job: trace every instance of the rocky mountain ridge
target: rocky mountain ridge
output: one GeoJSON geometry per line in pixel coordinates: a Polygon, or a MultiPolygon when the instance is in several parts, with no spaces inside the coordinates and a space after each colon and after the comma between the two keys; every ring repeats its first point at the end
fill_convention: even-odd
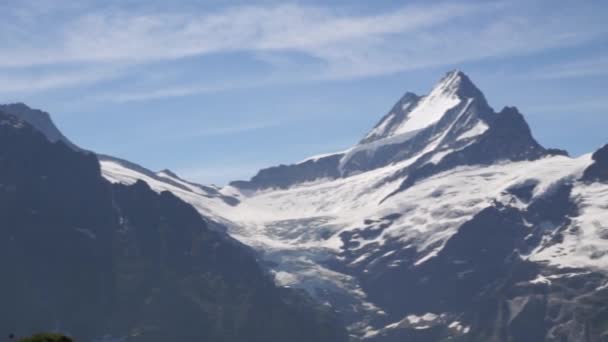
{"type": "Polygon", "coordinates": [[[249,181],[239,181],[220,189],[190,183],[170,172],[155,172],[112,158],[101,159],[101,173],[112,183],[131,185],[145,181],[154,192],[170,191],[241,242],[254,248],[277,284],[305,290],[319,301],[334,308],[348,327],[353,340],[386,342],[395,341],[601,341],[608,336],[605,302],[608,286],[608,244],[606,236],[608,190],[606,146],[591,155],[570,158],[564,151],[544,148],[535,140],[522,114],[514,106],[495,112],[469,78],[460,71],[449,72],[425,97],[407,93],[377,125],[349,150],[263,170],[249,181]]]}

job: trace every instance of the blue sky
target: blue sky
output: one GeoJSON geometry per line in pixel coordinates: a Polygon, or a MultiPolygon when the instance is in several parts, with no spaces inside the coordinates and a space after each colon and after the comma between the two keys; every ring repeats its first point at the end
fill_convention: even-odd
{"type": "Polygon", "coordinates": [[[345,149],[360,139],[406,90],[424,94],[447,71],[458,67],[470,76],[497,110],[506,105],[515,105],[524,113],[537,139],[546,146],[564,148],[577,156],[608,142],[608,24],[608,1],[294,1],[137,1],[113,0],[85,1],[23,0],[0,3],[0,102],[22,102],[49,112],[63,132],[80,146],[132,160],[152,169],[171,168],[186,177],[204,183],[219,183],[251,177],[260,167],[295,162],[311,155],[345,149]]]}

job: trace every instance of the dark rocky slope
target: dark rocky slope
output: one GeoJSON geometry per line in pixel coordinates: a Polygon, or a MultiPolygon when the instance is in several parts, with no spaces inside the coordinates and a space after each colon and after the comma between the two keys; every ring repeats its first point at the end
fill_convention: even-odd
{"type": "Polygon", "coordinates": [[[131,186],[111,185],[101,177],[99,164],[94,154],[77,152],[61,141],[51,142],[29,124],[12,116],[0,113],[0,259],[0,270],[4,276],[0,286],[0,331],[14,332],[21,336],[38,331],[56,330],[70,333],[79,341],[90,341],[105,335],[126,336],[128,341],[347,341],[346,334],[328,308],[318,306],[302,293],[277,287],[259,266],[251,250],[220,232],[210,230],[206,221],[190,206],[169,193],[156,194],[142,181],[131,186]]]}
{"type": "Polygon", "coordinates": [[[595,181],[608,182],[608,143],[595,152],[592,156],[594,163],[585,170],[583,177],[585,181],[591,182],[595,181]]]}

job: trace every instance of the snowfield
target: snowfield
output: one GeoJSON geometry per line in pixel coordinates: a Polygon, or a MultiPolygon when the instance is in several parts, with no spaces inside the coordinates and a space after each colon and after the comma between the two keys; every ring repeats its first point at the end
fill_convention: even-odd
{"type": "MultiPolygon", "coordinates": [[[[564,232],[563,243],[550,243],[550,234],[544,236],[538,247],[522,257],[545,265],[603,270],[608,268],[608,184],[580,182],[583,172],[593,161],[590,154],[575,158],[549,153],[532,139],[525,122],[504,121],[507,125],[511,122],[518,138],[529,137],[524,146],[512,142],[496,125],[497,114],[487,105],[483,96],[461,72],[450,72],[426,97],[409,93],[356,145],[346,151],[311,157],[301,162],[314,161],[331,156],[341,156],[337,169],[339,177],[331,178],[324,173],[313,181],[293,183],[286,187],[263,187],[244,190],[233,186],[207,187],[186,181],[167,171],[156,173],[113,159],[101,159],[102,174],[111,182],[130,184],[142,179],[155,191],[169,191],[192,205],[204,216],[225,226],[233,237],[256,249],[267,264],[279,285],[306,289],[323,302],[336,307],[350,324],[350,332],[362,338],[370,338],[402,328],[424,330],[440,324],[457,334],[468,334],[470,325],[445,313],[424,313],[401,315],[382,322],[387,313],[369,300],[358,279],[379,264],[387,271],[407,263],[407,267],[416,270],[440,253],[448,240],[456,234],[461,226],[483,210],[501,204],[525,212],[534,200],[550,196],[564,184],[572,184],[571,200],[579,209],[564,232]],[[483,159],[488,149],[499,156],[504,144],[514,148],[506,159],[483,159]],[[490,145],[477,146],[490,134],[498,134],[502,141],[490,140],[490,145]],[[404,183],[414,171],[426,171],[403,188],[404,183]],[[529,193],[519,197],[512,189],[529,189],[529,193]],[[433,169],[449,156],[450,165],[433,169]],[[403,250],[412,251],[414,258],[404,259],[403,250]],[[362,160],[369,163],[359,169],[355,168],[362,160]],[[470,152],[483,155],[469,160],[470,152]],[[363,273],[348,273],[355,269],[363,273]],[[372,159],[380,153],[379,161],[372,159]],[[470,146],[477,148],[464,152],[470,146]]],[[[539,277],[527,283],[550,286],[554,275],[539,277]]]]}
{"type": "Polygon", "coordinates": [[[597,183],[585,184],[580,182],[575,184],[572,195],[579,207],[579,215],[575,217],[564,235],[564,241],[559,244],[552,245],[547,248],[541,248],[531,256],[532,260],[546,263],[560,267],[584,268],[604,271],[608,270],[608,184],[597,183]]]}
{"type": "MultiPolygon", "coordinates": [[[[355,278],[336,271],[327,266],[328,261],[344,259],[340,254],[343,244],[340,233],[363,227],[366,220],[378,220],[391,214],[402,215],[374,239],[367,240],[361,239],[359,249],[375,242],[380,249],[387,240],[398,239],[403,247],[415,247],[421,255],[414,265],[420,265],[438,254],[446,241],[458,231],[459,227],[480,211],[496,202],[525,208],[518,198],[507,193],[507,189],[533,180],[538,183],[533,192],[533,197],[542,196],[558,184],[578,178],[591,161],[590,155],[577,158],[560,156],[548,157],[536,161],[506,162],[488,166],[460,167],[420,181],[413,186],[382,201],[389,194],[396,190],[402,179],[383,182],[411,161],[406,161],[349,177],[335,180],[320,180],[295,186],[289,189],[272,189],[241,194],[235,187],[221,188],[223,195],[236,196],[241,202],[232,207],[216,197],[209,197],[197,187],[187,190],[145,176],[114,162],[102,162],[103,174],[109,181],[130,184],[141,178],[157,191],[170,191],[192,205],[203,215],[226,225],[232,236],[260,251],[265,260],[273,263],[273,273],[278,284],[306,289],[331,304],[331,294],[342,294],[351,297],[353,310],[368,318],[352,324],[351,330],[365,336],[368,322],[374,317],[382,314],[382,310],[369,301],[355,278]],[[327,295],[319,294],[320,289],[327,295]]],[[[582,215],[574,220],[580,232],[568,236],[563,245],[556,245],[529,256],[530,260],[547,261],[557,265],[605,267],[606,261],[592,253],[606,249],[606,241],[598,238],[605,230],[602,223],[607,211],[599,203],[608,203],[608,186],[578,184],[575,188],[575,195],[583,205],[582,215]]],[[[370,263],[369,254],[362,254],[355,260],[349,260],[350,265],[370,263]]],[[[386,249],[381,257],[388,257],[396,251],[386,249]]],[[[367,335],[374,335],[368,328],[367,335]]]]}

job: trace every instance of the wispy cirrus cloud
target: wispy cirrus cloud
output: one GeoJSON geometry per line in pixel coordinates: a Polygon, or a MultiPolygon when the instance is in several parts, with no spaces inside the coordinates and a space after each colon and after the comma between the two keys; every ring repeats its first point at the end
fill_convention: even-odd
{"type": "Polygon", "coordinates": [[[553,103],[549,104],[524,106],[524,108],[527,112],[534,113],[556,113],[560,114],[565,113],[574,113],[579,114],[584,113],[588,113],[592,114],[597,113],[605,114],[608,110],[608,101],[601,99],[583,99],[569,102],[553,103]]]}
{"type": "Polygon", "coordinates": [[[221,82],[217,82],[205,84],[171,84],[160,87],[154,86],[148,86],[143,89],[133,89],[129,91],[113,91],[92,96],[90,98],[94,100],[116,102],[116,103],[145,101],[162,98],[166,98],[179,97],[200,94],[213,93],[230,90],[243,89],[257,87],[285,82],[285,80],[260,79],[244,80],[221,82]]]}
{"type": "MultiPolygon", "coordinates": [[[[222,137],[240,135],[244,133],[256,132],[292,123],[294,120],[289,118],[281,117],[280,118],[268,116],[268,117],[255,120],[245,119],[239,119],[238,121],[225,123],[217,122],[200,126],[196,125],[186,125],[181,121],[158,124],[154,122],[146,123],[146,132],[156,137],[154,143],[157,144],[163,144],[167,142],[186,141],[194,139],[222,137]]],[[[200,116],[208,116],[203,114],[200,116]]]]}
{"type": "Polygon", "coordinates": [[[83,68],[79,67],[67,70],[63,69],[59,70],[33,71],[28,70],[17,72],[4,70],[3,76],[0,81],[0,93],[28,93],[87,85],[109,80],[117,78],[121,76],[123,71],[117,67],[93,67],[83,68]]]}
{"type": "Polygon", "coordinates": [[[253,122],[245,122],[233,123],[229,125],[208,127],[184,132],[179,135],[180,138],[191,138],[212,137],[232,135],[261,130],[280,126],[286,122],[283,120],[277,119],[275,120],[260,120],[253,122]]]}
{"type": "Polygon", "coordinates": [[[551,80],[575,78],[608,75],[608,56],[598,56],[600,57],[585,58],[578,60],[549,65],[538,70],[532,73],[523,75],[522,77],[541,80],[551,80]]]}
{"type": "Polygon", "coordinates": [[[42,32],[38,22],[27,21],[3,23],[4,33],[11,31],[11,46],[5,50],[0,58],[0,66],[22,66],[76,62],[143,62],[153,60],[173,59],[196,55],[230,51],[254,51],[295,50],[317,55],[333,45],[348,42],[369,40],[388,34],[401,33],[435,25],[454,18],[479,11],[480,6],[448,5],[420,7],[406,7],[392,13],[369,16],[356,16],[340,15],[327,8],[296,5],[284,5],[268,7],[250,6],[227,8],[210,13],[139,13],[113,8],[92,13],[86,13],[73,19],[58,23],[42,32]],[[51,45],[48,41],[49,37],[55,38],[51,45]]]}
{"type": "MultiPolygon", "coordinates": [[[[267,84],[316,80],[336,80],[374,76],[434,66],[449,65],[486,58],[523,55],[554,48],[582,44],[607,33],[602,16],[582,6],[570,5],[567,11],[550,7],[521,9],[525,2],[506,3],[494,2],[439,2],[423,5],[410,5],[374,14],[354,13],[329,7],[294,4],[226,7],[213,10],[183,11],[136,11],[118,6],[87,8],[83,5],[70,8],[70,16],[64,16],[50,24],[44,20],[32,20],[26,9],[17,7],[10,19],[0,22],[0,35],[6,43],[0,49],[0,68],[24,70],[31,67],[75,64],[82,65],[82,76],[75,72],[59,77],[55,75],[38,76],[36,91],[95,81],[95,77],[87,74],[88,70],[118,64],[127,66],[121,71],[138,79],[142,66],[152,63],[178,63],[184,58],[221,54],[248,53],[274,67],[265,77],[243,77],[223,84],[188,81],[176,84],[159,86],[136,83],[123,89],[93,96],[97,99],[123,102],[182,96],[267,84]],[[308,57],[315,62],[303,69],[298,58],[284,56],[290,53],[308,57]],[[291,59],[286,69],[285,58],[291,59]]],[[[0,83],[0,89],[19,91],[25,90],[26,76],[21,81],[0,83]]],[[[46,6],[45,15],[53,17],[53,8],[46,6]]]]}

